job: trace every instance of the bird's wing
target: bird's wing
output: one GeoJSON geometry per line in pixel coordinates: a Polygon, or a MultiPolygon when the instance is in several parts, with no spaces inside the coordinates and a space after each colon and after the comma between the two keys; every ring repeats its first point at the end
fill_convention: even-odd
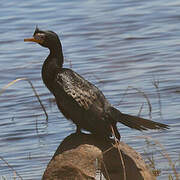
{"type": "Polygon", "coordinates": [[[101,91],[95,86],[80,76],[80,75],[69,69],[67,69],[63,71],[65,72],[58,73],[56,78],[56,82],[57,82],[59,87],[65,92],[65,95],[69,96],[74,101],[82,108],[83,108],[86,110],[90,109],[90,108],[95,102],[97,108],[103,109],[104,99],[105,98],[101,91]]]}

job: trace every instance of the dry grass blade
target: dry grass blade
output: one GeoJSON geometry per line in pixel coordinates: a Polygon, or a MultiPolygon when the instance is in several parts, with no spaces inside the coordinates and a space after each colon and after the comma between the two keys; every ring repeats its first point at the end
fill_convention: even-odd
{"type": "Polygon", "coordinates": [[[142,103],[142,104],[139,111],[137,116],[140,116],[141,113],[144,105],[144,103],[142,103]]]}
{"type": "Polygon", "coordinates": [[[159,141],[155,140],[152,138],[148,136],[139,136],[139,138],[143,138],[144,139],[153,141],[153,142],[161,148],[161,152],[160,150],[161,155],[167,159],[169,164],[171,167],[173,171],[174,175],[176,178],[176,180],[179,180],[179,175],[177,171],[176,172],[175,164],[172,160],[168,153],[167,152],[164,147],[159,141]]]}
{"type": "MultiPolygon", "coordinates": [[[[149,116],[151,120],[152,118],[152,114],[151,116],[152,111],[152,107],[149,99],[145,93],[139,89],[132,86],[128,86],[127,89],[126,89],[124,94],[123,97],[122,97],[120,102],[122,102],[127,93],[129,89],[133,89],[137,91],[138,93],[142,94],[142,96],[146,99],[149,109],[149,116]]],[[[119,102],[118,106],[120,104],[119,102]]]]}
{"type": "Polygon", "coordinates": [[[112,126],[111,127],[112,133],[114,137],[115,141],[116,148],[117,148],[119,153],[122,165],[123,169],[123,180],[126,180],[126,170],[123,158],[119,145],[119,140],[116,138],[114,130],[112,126]]]}
{"type": "Polygon", "coordinates": [[[102,162],[106,173],[108,179],[106,180],[111,180],[109,176],[109,173],[108,172],[105,164],[103,160],[102,162]]]}
{"type": "Polygon", "coordinates": [[[153,82],[152,83],[156,89],[157,94],[158,98],[159,108],[160,117],[162,118],[162,110],[161,97],[159,87],[159,80],[157,80],[154,78],[153,77],[153,82]]]}
{"type": "MultiPolygon", "coordinates": [[[[106,166],[106,165],[103,160],[102,161],[105,171],[107,178],[107,180],[111,180],[107,169],[106,166]]],[[[111,147],[106,150],[102,152],[104,153],[102,154],[105,154],[114,148],[114,146],[111,147]]]]}
{"type": "Polygon", "coordinates": [[[129,88],[134,89],[138,92],[143,95],[143,96],[146,100],[148,104],[149,108],[149,116],[151,120],[152,118],[151,114],[152,112],[152,107],[149,99],[145,93],[139,89],[137,88],[131,87],[133,86],[128,86],[129,88]]]}
{"type": "Polygon", "coordinates": [[[13,167],[2,157],[0,155],[0,159],[12,170],[14,174],[18,176],[21,180],[23,180],[23,179],[13,167]]]}
{"type": "Polygon", "coordinates": [[[30,85],[32,89],[40,104],[46,116],[46,120],[48,121],[48,115],[45,109],[45,108],[42,103],[39,96],[32,83],[28,78],[20,78],[16,79],[12,81],[5,86],[0,90],[0,95],[9,87],[15,83],[19,81],[23,80],[27,81],[30,85]]]}

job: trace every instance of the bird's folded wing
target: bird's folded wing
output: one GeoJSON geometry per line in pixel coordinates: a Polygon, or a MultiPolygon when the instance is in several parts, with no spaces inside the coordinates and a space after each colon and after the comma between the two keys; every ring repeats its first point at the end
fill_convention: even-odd
{"type": "Polygon", "coordinates": [[[86,110],[88,110],[91,106],[92,104],[96,102],[97,103],[100,105],[102,103],[98,102],[99,100],[99,95],[100,91],[93,85],[76,73],[68,69],[68,72],[67,70],[62,73],[62,72],[57,74],[57,76],[56,81],[60,88],[64,91],[65,95],[69,96],[71,98],[80,106],[86,110]]]}

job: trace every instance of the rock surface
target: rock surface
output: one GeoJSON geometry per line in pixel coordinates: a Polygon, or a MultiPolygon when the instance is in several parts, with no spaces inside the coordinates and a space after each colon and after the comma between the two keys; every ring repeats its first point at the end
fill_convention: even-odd
{"type": "Polygon", "coordinates": [[[121,142],[117,144],[113,140],[107,141],[100,139],[94,135],[81,133],[83,134],[76,135],[78,134],[72,134],[64,139],[57,149],[53,157],[49,163],[44,173],[42,180],[88,180],[95,179],[97,174],[97,170],[100,169],[104,176],[108,180],[121,180],[125,179],[124,176],[126,177],[126,180],[155,180],[156,178],[151,174],[143,160],[139,154],[125,143],[121,142]]]}

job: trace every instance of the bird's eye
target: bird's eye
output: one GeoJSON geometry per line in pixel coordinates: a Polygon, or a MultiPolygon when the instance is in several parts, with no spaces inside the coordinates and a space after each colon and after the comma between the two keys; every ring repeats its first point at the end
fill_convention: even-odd
{"type": "Polygon", "coordinates": [[[43,33],[36,33],[34,36],[35,39],[40,40],[44,40],[45,38],[45,34],[43,33]]]}

